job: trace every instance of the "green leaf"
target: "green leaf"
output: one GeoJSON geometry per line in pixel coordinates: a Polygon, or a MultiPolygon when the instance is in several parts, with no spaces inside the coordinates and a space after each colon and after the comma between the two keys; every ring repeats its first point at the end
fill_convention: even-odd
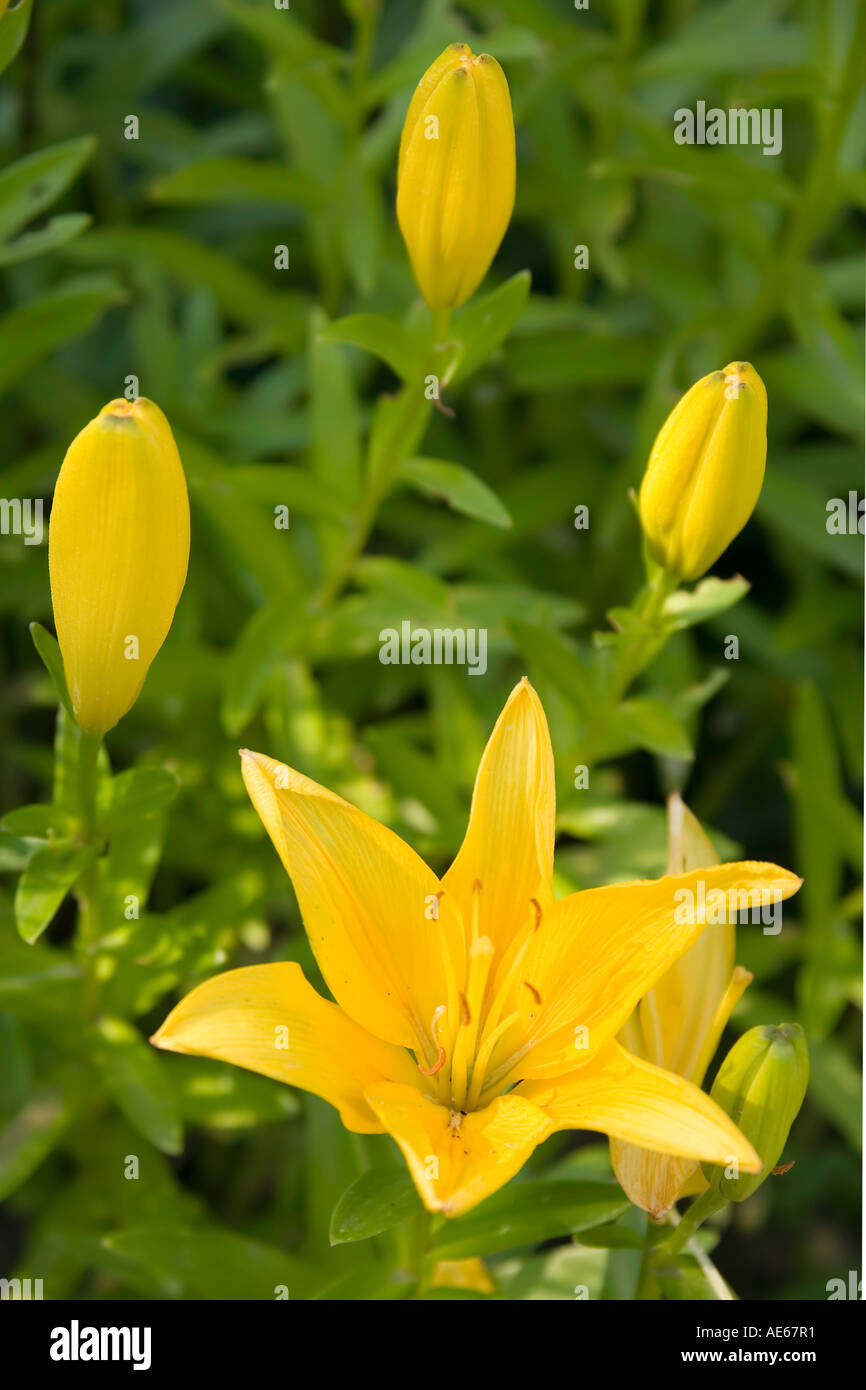
{"type": "Polygon", "coordinates": [[[390,366],[397,376],[406,381],[412,379],[415,362],[414,342],[401,325],[383,315],[357,314],[334,320],[322,327],[319,335],[324,341],[339,342],[360,347],[376,356],[390,366]]]}
{"type": "Polygon", "coordinates": [[[22,47],[27,34],[33,4],[33,0],[21,0],[20,4],[10,6],[0,21],[0,73],[10,64],[22,47]]]}
{"type": "Polygon", "coordinates": [[[190,1057],[174,1058],[168,1053],[162,1058],[179,1113],[186,1124],[216,1131],[231,1132],[249,1129],[297,1116],[301,1110],[296,1093],[282,1083],[211,1059],[190,1057]]]}
{"type": "Polygon", "coordinates": [[[15,938],[0,949],[0,1010],[16,1017],[45,1026],[50,1032],[58,1024],[67,1036],[69,1027],[79,1027],[78,1018],[80,1012],[82,971],[80,965],[68,956],[47,948],[44,944],[26,945],[15,938]]]}
{"type": "Polygon", "coordinates": [[[340,521],[339,506],[334,507],[333,493],[354,500],[359,494],[361,482],[361,426],[358,402],[346,354],[338,343],[329,341],[322,336],[323,318],[317,314],[312,317],[309,350],[311,451],[314,473],[309,480],[325,501],[330,501],[330,510],[321,513],[333,523],[340,521]]]}
{"type": "Polygon", "coordinates": [[[511,331],[526,305],[530,289],[531,277],[528,271],[520,271],[490,294],[472,303],[457,316],[449,333],[458,343],[453,366],[442,374],[442,384],[446,385],[464,381],[488,361],[511,331]]]}
{"type": "Polygon", "coordinates": [[[100,817],[101,827],[106,834],[135,825],[143,818],[167,808],[177,795],[180,784],[176,774],[166,769],[154,767],[143,767],[125,771],[114,778],[110,785],[110,803],[100,817]]]}
{"type": "Polygon", "coordinates": [[[444,501],[455,510],[500,529],[510,528],[513,523],[506,509],[490,488],[472,472],[455,463],[426,457],[418,457],[402,462],[397,474],[423,495],[444,501]]]}
{"type": "Polygon", "coordinates": [[[545,678],[551,681],[575,706],[586,719],[591,716],[597,698],[592,673],[584,663],[577,648],[562,634],[512,618],[506,622],[506,628],[523,657],[545,678]]]}
{"type": "Polygon", "coordinates": [[[666,599],[662,612],[663,619],[669,631],[679,631],[695,625],[717,615],[736,604],[749,592],[750,584],[739,575],[726,580],[710,577],[701,581],[693,591],[677,590],[666,599]]]}
{"type": "Polygon", "coordinates": [[[718,1301],[732,1296],[724,1279],[708,1261],[706,1267],[690,1254],[681,1254],[676,1258],[653,1266],[653,1273],[665,1299],[680,1301],[718,1301]]]}
{"type": "Polygon", "coordinates": [[[862,1141],[862,1082],[857,1066],[849,1057],[840,1044],[833,1039],[810,1041],[809,1057],[810,1063],[810,1094],[854,1149],[859,1151],[862,1141]]]}
{"type": "Polygon", "coordinates": [[[29,943],[34,942],[50,923],[63,900],[81,875],[95,857],[96,852],[93,847],[82,848],[71,842],[65,841],[58,844],[47,844],[38,849],[29,861],[19,881],[15,898],[15,914],[17,927],[22,938],[29,943]]]}
{"type": "Polygon", "coordinates": [[[434,1236],[432,1258],[452,1260],[484,1255],[560,1237],[612,1222],[629,1208],[630,1203],[617,1184],[596,1182],[527,1181],[518,1183],[495,1194],[466,1216],[448,1221],[434,1236]]]}
{"type": "Polygon", "coordinates": [[[23,234],[14,241],[0,247],[0,266],[15,264],[45,253],[67,243],[86,229],[91,224],[92,219],[89,214],[70,213],[56,216],[43,227],[23,234]]]}
{"type": "Polygon", "coordinates": [[[104,1238],[104,1244],[111,1251],[145,1270],[153,1280],[162,1297],[176,1299],[273,1301],[286,1288],[289,1299],[308,1297],[322,1281],[320,1271],[284,1251],[212,1227],[182,1228],[167,1226],[123,1230],[104,1238]]]}
{"type": "Polygon", "coordinates": [[[405,1171],[389,1169],[370,1169],[357,1178],[342,1195],[334,1208],[330,1225],[330,1242],[332,1246],[367,1239],[400,1224],[424,1210],[411,1177],[405,1171]]]}
{"type": "Polygon", "coordinates": [[[156,181],[150,189],[150,196],[156,203],[205,206],[224,204],[265,203],[311,206],[319,202],[321,195],[316,183],[301,171],[276,162],[227,157],[202,159],[173,171],[156,181]]]}
{"type": "Polygon", "coordinates": [[[688,735],[681,722],[668,705],[647,696],[626,701],[620,704],[616,711],[612,722],[640,747],[659,755],[691,760],[693,752],[688,735]]]}
{"type": "Polygon", "coordinates": [[[164,1153],[174,1155],[182,1151],[183,1133],[171,1087],[157,1054],[136,1029],[124,1020],[109,1017],[101,1019],[95,1028],[92,1055],[106,1087],[121,1111],[137,1131],[164,1153]]]}
{"type": "Polygon", "coordinates": [[[0,174],[0,243],[6,242],[35,217],[53,204],[73,181],[93,155],[96,147],[95,136],[85,135],[47,147],[14,162],[0,174]]]}
{"type": "Polygon", "coordinates": [[[804,1010],[803,1022],[811,1035],[826,1036],[846,1006],[846,992],[842,982],[851,962],[845,946],[846,929],[839,919],[838,901],[842,890],[844,869],[844,841],[838,832],[838,808],[844,797],[836,740],[825,705],[813,684],[803,682],[798,689],[791,730],[794,760],[795,786],[794,794],[797,868],[804,881],[799,900],[805,920],[804,960],[797,982],[797,993],[804,1010]]]}
{"type": "Polygon", "coordinates": [[[69,1107],[61,1089],[52,1087],[36,1091],[21,1111],[0,1130],[0,1200],[4,1200],[21,1186],[50,1154],[71,1118],[69,1107]]]}
{"type": "Polygon", "coordinates": [[[74,715],[65,677],[62,656],[56,638],[37,622],[31,622],[29,629],[35,648],[51,678],[64,709],[74,720],[74,715]]]}
{"type": "Polygon", "coordinates": [[[69,281],[53,289],[41,297],[9,311],[0,321],[0,390],[4,391],[27,374],[36,363],[59,347],[89,330],[107,308],[121,298],[119,286],[109,276],[99,275],[80,280],[69,281]]]}
{"type": "Polygon", "coordinates": [[[59,806],[49,803],[23,806],[7,814],[0,823],[2,829],[13,835],[46,840],[53,837],[64,839],[69,839],[75,825],[75,819],[70,812],[59,806]]]}

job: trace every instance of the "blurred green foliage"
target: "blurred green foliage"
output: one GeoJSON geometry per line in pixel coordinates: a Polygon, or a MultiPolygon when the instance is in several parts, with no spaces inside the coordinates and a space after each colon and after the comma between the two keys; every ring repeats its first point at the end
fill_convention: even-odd
{"type": "MultiPolygon", "coordinates": [[[[23,0],[0,24],[0,367],[3,498],[48,499],[67,443],[133,377],[170,417],[187,471],[193,511],[192,567],[175,623],[135,708],[107,740],[114,767],[153,772],[150,782],[100,779],[118,815],[111,843],[111,876],[147,904],[138,921],[112,921],[98,948],[101,1018],[87,1024],[67,888],[81,868],[63,861],[64,770],[75,757],[75,732],[61,716],[54,760],[56,694],[30,643],[29,622],[51,623],[45,547],[0,535],[0,800],[12,814],[0,835],[0,1180],[3,1271],[44,1278],[47,1297],[267,1297],[284,1282],[296,1297],[390,1297],[388,1235],[375,1235],[377,1192],[362,1242],[333,1208],[371,1162],[389,1164],[411,1228],[411,1198],[385,1140],[351,1137],[326,1105],[220,1064],[155,1054],[144,1040],[179,992],[230,962],[294,958],[317,980],[290,886],[241,787],[237,740],[284,760],[385,820],[440,868],[458,848],[482,744],[513,682],[528,671],[544,699],[557,758],[563,889],[664,871],[664,793],[678,787],[726,854],[779,861],[806,879],[778,938],[742,927],[737,958],[757,976],[735,1015],[735,1028],[797,1019],[811,1040],[812,1087],[786,1153],[797,1162],[734,1212],[716,1258],[741,1298],[826,1297],[826,1283],[858,1265],[860,790],[862,775],[862,538],[827,530],[827,503],[861,487],[865,16],[860,0],[611,0],[578,12],[568,0],[296,0],[286,12],[263,0],[23,0]],[[519,155],[516,213],[485,290],[507,284],[501,331],[456,362],[445,401],[388,497],[370,505],[365,463],[389,426],[385,406],[422,318],[393,213],[396,148],[410,91],[431,59],[456,38],[496,54],[511,83],[519,155]],[[630,500],[658,425],[685,386],[734,357],[753,360],[770,394],[768,470],[755,518],[715,568],[752,586],[734,609],[697,610],[654,661],[614,731],[593,732],[590,635],[642,582],[638,526],[630,500]],[[452,668],[380,665],[379,631],[403,622],[488,627],[491,663],[483,681],[452,668]],[[698,102],[782,109],[783,152],[676,145],[673,112],[698,102]],[[26,899],[35,945],[22,942],[12,914],[17,877],[38,854],[50,858],[54,898],[26,899]],[[574,791],[574,767],[592,763],[590,790],[574,791]],[[290,508],[289,532],[274,529],[274,505],[290,508]],[[727,635],[739,637],[739,660],[723,659],[727,635]],[[141,1181],[124,1176],[129,1154],[139,1156],[141,1181]]],[[[600,1145],[554,1140],[504,1194],[521,1255],[485,1238],[484,1209],[441,1231],[442,1257],[492,1253],[501,1297],[635,1296],[634,1237],[600,1145]],[[587,1239],[533,1255],[540,1240],[577,1231],[587,1239]]],[[[697,1267],[662,1284],[665,1297],[706,1297],[697,1267]]]]}

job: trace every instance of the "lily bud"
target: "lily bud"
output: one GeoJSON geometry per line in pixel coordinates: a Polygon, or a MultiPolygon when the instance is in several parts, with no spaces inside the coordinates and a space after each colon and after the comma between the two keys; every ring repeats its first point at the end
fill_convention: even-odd
{"type": "Polygon", "coordinates": [[[150,666],[168,633],[186,577],[190,534],[187,489],[179,454],[167,419],[154,403],[143,398],[134,401],[115,399],[75,437],[66,454],[55,488],[49,531],[49,571],[56,630],[75,718],[82,730],[102,734],[113,727],[136,701],[150,666]]]}
{"type": "Polygon", "coordinates": [[[762,1173],[737,1175],[719,1166],[701,1165],[710,1188],[729,1201],[741,1201],[750,1196],[776,1166],[805,1095],[809,1076],[809,1060],[805,1034],[799,1024],[755,1027],[741,1037],[724,1060],[711,1090],[711,1096],[739,1127],[759,1154],[763,1164],[762,1173]]]}
{"type": "MultiPolygon", "coordinates": [[[[734,962],[736,928],[732,921],[707,927],[694,944],[664,974],[627,1020],[620,1039],[630,1052],[667,1069],[700,1086],[733,1010],[753,976],[734,962]]],[[[656,1152],[611,1138],[610,1148],[613,1171],[630,1200],[659,1220],[679,1198],[705,1190],[698,1161],[656,1152]]],[[[719,858],[700,824],[676,792],[668,799],[668,874],[679,874],[719,864],[719,858]]]]}
{"type": "Polygon", "coordinates": [[[762,489],[766,457],[767,398],[764,384],[751,364],[737,361],[700,379],[682,398],[666,420],[655,441],[640,490],[639,505],[641,520],[652,557],[671,574],[686,581],[699,578],[710,567],[747,523],[762,489]]]}
{"type": "Polygon", "coordinates": [[[508,84],[499,63],[489,54],[473,55],[468,45],[456,42],[444,51],[422,77],[412,99],[403,128],[398,165],[397,215],[418,287],[432,309],[456,308],[468,299],[483,278],[501,242],[513,210],[515,190],[515,136],[508,84]]]}

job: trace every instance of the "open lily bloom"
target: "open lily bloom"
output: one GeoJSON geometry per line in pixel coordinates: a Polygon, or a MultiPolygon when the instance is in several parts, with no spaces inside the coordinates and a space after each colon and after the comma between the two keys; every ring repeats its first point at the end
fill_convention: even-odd
{"type": "MultiPolygon", "coordinates": [[[[629,1051],[701,1085],[733,1009],[751,981],[751,973],[734,964],[736,928],[733,919],[727,918],[707,927],[695,942],[672,966],[640,1002],[619,1036],[629,1051]]],[[[617,1178],[631,1201],[659,1220],[679,1197],[703,1191],[707,1185],[696,1160],[652,1151],[611,1138],[611,1160],[617,1178]]],[[[719,858],[701,826],[676,793],[668,801],[668,874],[674,874],[719,864],[719,858]]]]}
{"type": "Polygon", "coordinates": [[[220,1058],[314,1092],[336,1106],[346,1127],[359,1133],[389,1132],[400,1146],[426,1207],[453,1217],[466,1211],[504,1184],[553,1131],[569,1128],[596,1130],[643,1148],[720,1163],[736,1158],[742,1171],[760,1171],[757,1153],[723,1111],[692,1083],[626,1051],[616,1037],[638,1002],[702,933],[714,889],[763,905],[789,897],[800,885],[798,877],[769,863],[733,863],[655,880],[586,890],[554,902],[552,887],[555,797],[552,750],[543,708],[525,679],[512,692],[494,729],[478,770],[467,834],[453,865],[441,879],[398,836],[331,792],[263,754],[243,754],[245,784],[294,884],[310,943],[336,1004],[319,997],[294,963],[266,964],[230,971],[198,986],[174,1009],[153,1040],[160,1048],[220,1058]]]}

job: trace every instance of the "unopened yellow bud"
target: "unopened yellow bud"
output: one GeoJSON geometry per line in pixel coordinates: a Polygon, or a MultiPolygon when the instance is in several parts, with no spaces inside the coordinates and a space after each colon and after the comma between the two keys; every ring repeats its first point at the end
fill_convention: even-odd
{"type": "Polygon", "coordinates": [[[700,379],[681,399],[664,424],[655,441],[640,490],[640,516],[652,557],[676,578],[687,580],[698,579],[718,558],[748,521],[762,489],[766,457],[767,398],[764,383],[750,363],[737,361],[700,379]]]}
{"type": "Polygon", "coordinates": [[[473,55],[468,45],[456,42],[444,51],[423,76],[412,99],[402,132],[398,172],[397,214],[419,288],[431,309],[455,308],[467,300],[483,278],[501,242],[513,210],[515,187],[515,137],[509,90],[502,68],[490,54],[473,55]]]}
{"type": "Polygon", "coordinates": [[[152,662],[167,635],[185,581],[189,552],[189,507],[184,473],[172,432],[160,408],[143,397],[133,402],[120,398],[109,403],[74,439],[66,454],[55,488],[49,531],[49,570],[55,622],[69,692],[78,725],[85,731],[102,734],[114,726],[136,700],[152,662]]]}

